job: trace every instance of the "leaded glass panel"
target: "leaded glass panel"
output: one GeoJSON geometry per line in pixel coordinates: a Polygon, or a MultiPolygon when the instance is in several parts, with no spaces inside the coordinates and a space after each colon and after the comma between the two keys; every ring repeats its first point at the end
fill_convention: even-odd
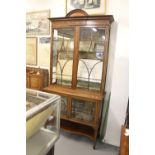
{"type": "Polygon", "coordinates": [[[60,29],[54,29],[53,33],[54,38],[53,39],[53,76],[52,83],[57,83],[55,84],[63,85],[71,87],[72,79],[72,72],[73,60],[74,42],[74,29],[72,28],[62,28],[60,29]]]}
{"type": "Polygon", "coordinates": [[[101,27],[81,27],[80,30],[79,52],[79,57],[77,79],[77,87],[92,90],[100,90],[100,88],[102,77],[102,73],[104,52],[104,47],[105,33],[105,29],[101,27]]]}

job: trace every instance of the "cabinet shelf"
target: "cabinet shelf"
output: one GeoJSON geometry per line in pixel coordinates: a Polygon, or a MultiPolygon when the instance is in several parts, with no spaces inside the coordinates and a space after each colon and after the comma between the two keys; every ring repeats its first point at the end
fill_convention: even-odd
{"type": "Polygon", "coordinates": [[[88,122],[88,121],[81,120],[73,118],[68,118],[67,116],[63,115],[61,115],[61,120],[68,120],[72,122],[78,123],[82,125],[82,124],[85,125],[89,126],[93,128],[97,127],[96,126],[96,124],[92,121],[88,122]]]}
{"type": "Polygon", "coordinates": [[[72,122],[78,123],[78,124],[90,126],[90,127],[95,128],[96,126],[94,122],[83,121],[82,119],[82,121],[77,119],[72,118],[68,119],[72,122]]]}
{"type": "Polygon", "coordinates": [[[66,115],[62,115],[61,113],[61,119],[68,120],[68,117],[66,115]]]}
{"type": "Polygon", "coordinates": [[[77,119],[71,118],[66,117],[68,116],[62,116],[61,114],[61,120],[69,120],[71,122],[77,123],[82,125],[86,125],[92,127],[92,128],[96,128],[96,124],[94,122],[82,121],[77,119]]]}
{"type": "Polygon", "coordinates": [[[82,135],[86,136],[91,139],[94,140],[95,134],[94,129],[88,126],[79,124],[79,123],[72,122],[63,120],[62,119],[60,123],[61,125],[60,124],[61,129],[62,129],[69,132],[80,135],[82,135]]]}

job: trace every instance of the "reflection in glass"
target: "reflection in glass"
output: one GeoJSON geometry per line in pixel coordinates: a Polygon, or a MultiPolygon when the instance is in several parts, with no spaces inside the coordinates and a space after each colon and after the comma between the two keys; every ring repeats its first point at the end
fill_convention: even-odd
{"type": "Polygon", "coordinates": [[[53,48],[53,81],[51,82],[61,85],[71,86],[72,76],[72,71],[73,59],[74,41],[74,30],[71,28],[65,28],[63,29],[54,29],[53,48]]]}
{"type": "Polygon", "coordinates": [[[93,121],[94,121],[95,105],[94,103],[89,101],[79,100],[73,99],[72,102],[72,116],[73,118],[81,120],[90,122],[93,121]]]}
{"type": "Polygon", "coordinates": [[[102,75],[103,60],[104,54],[104,46],[105,34],[105,30],[104,28],[92,27],[81,27],[80,30],[80,34],[79,53],[78,74],[77,77],[77,87],[82,88],[93,90],[100,90],[101,79],[102,75]]]}
{"type": "Polygon", "coordinates": [[[67,98],[63,96],[61,96],[61,115],[67,115],[67,98]]]}

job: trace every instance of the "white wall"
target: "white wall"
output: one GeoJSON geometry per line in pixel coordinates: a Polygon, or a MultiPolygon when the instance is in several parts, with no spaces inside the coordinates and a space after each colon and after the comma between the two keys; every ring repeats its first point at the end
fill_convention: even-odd
{"type": "MultiPolygon", "coordinates": [[[[107,125],[107,129],[105,137],[105,142],[114,145],[119,146],[120,142],[120,133],[121,125],[124,124],[125,115],[128,97],[129,96],[128,87],[129,82],[128,81],[128,68],[128,60],[129,62],[128,55],[128,29],[129,25],[128,20],[128,0],[107,0],[107,14],[112,14],[114,17],[115,21],[112,25],[111,36],[109,56],[109,61],[108,65],[107,78],[106,86],[107,96],[111,91],[111,98],[110,103],[108,120],[107,125]]],[[[50,9],[51,11],[51,17],[65,16],[65,0],[57,0],[59,1],[51,0],[27,0],[27,4],[26,9],[28,11],[43,10],[50,9]]]]}
{"type": "MultiPolygon", "coordinates": [[[[62,17],[66,15],[65,0],[58,0],[57,2],[53,0],[27,0],[26,3],[26,10],[27,12],[36,11],[46,10],[50,10],[50,17],[62,17]]],[[[32,65],[28,65],[26,66],[33,67],[37,67],[44,68],[49,70],[50,66],[49,67],[50,61],[50,44],[43,44],[45,45],[40,44],[39,39],[39,38],[44,37],[50,37],[50,34],[45,36],[41,35],[41,36],[38,35],[33,37],[37,37],[38,42],[37,45],[38,45],[37,48],[38,48],[37,53],[37,65],[33,66],[32,65]],[[49,56],[49,58],[46,63],[40,63],[41,58],[42,54],[41,55],[42,51],[42,49],[43,47],[45,51],[47,56],[49,56]]]]}
{"type": "Polygon", "coordinates": [[[65,16],[66,12],[65,14],[66,11],[65,6],[65,0],[56,0],[58,1],[54,0],[26,0],[27,4],[26,5],[26,10],[29,11],[42,10],[46,9],[44,10],[50,9],[51,11],[51,17],[58,17],[65,16]]]}
{"type": "Polygon", "coordinates": [[[129,49],[128,44],[129,43],[128,36],[129,26],[128,19],[129,21],[128,12],[128,0],[108,0],[107,3],[107,14],[111,14],[114,15],[115,21],[112,26],[111,37],[110,49],[109,58],[108,70],[106,88],[107,92],[111,91],[111,95],[108,118],[107,127],[106,133],[104,141],[107,143],[114,145],[119,146],[120,142],[120,135],[121,125],[123,125],[125,120],[125,116],[127,104],[129,93],[129,83],[128,79],[129,75],[129,68],[128,64],[129,62],[128,53],[129,49]]]}

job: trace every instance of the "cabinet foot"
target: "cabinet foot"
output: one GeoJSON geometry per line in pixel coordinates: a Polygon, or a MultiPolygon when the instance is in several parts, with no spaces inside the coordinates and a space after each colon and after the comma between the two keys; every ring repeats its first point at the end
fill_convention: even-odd
{"type": "Polygon", "coordinates": [[[96,148],[96,141],[94,141],[93,146],[94,151],[96,148]]]}

